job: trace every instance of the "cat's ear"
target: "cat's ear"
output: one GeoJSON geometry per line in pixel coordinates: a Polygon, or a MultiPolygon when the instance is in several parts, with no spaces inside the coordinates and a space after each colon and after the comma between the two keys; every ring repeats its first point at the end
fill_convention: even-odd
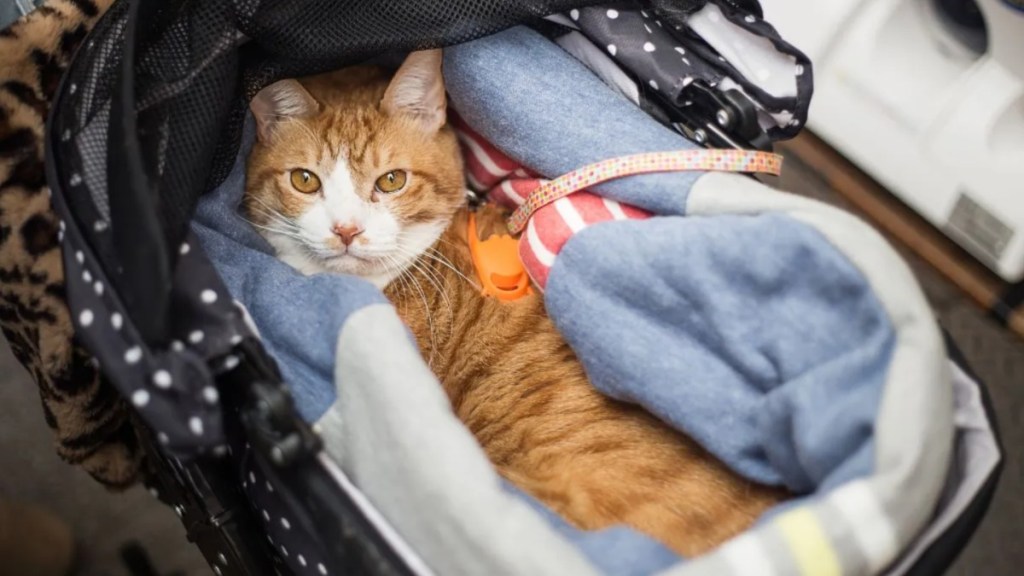
{"type": "Polygon", "coordinates": [[[320,105],[313,97],[296,79],[285,79],[263,88],[250,103],[250,108],[256,120],[259,140],[266,141],[269,137],[275,124],[280,121],[289,118],[298,118],[311,116],[319,110],[320,105]]]}
{"type": "Polygon", "coordinates": [[[401,114],[413,117],[420,121],[426,130],[437,131],[446,123],[446,99],[442,71],[442,50],[434,49],[411,53],[398,70],[387,89],[381,103],[382,110],[388,114],[396,115],[401,114]]]}

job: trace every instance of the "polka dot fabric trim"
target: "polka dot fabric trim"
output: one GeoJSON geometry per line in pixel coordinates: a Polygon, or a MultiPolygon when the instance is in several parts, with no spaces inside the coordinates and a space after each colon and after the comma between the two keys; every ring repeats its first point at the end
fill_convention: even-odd
{"type": "Polygon", "coordinates": [[[255,457],[247,444],[242,460],[241,477],[241,486],[266,534],[266,540],[282,562],[286,564],[294,575],[308,575],[328,576],[331,572],[321,549],[318,535],[307,533],[299,523],[294,513],[281,498],[278,490],[268,479],[261,462],[255,457]]]}
{"type": "Polygon", "coordinates": [[[656,1],[647,9],[592,7],[569,11],[569,17],[595,45],[604,47],[610,56],[623,68],[637,77],[641,90],[648,89],[676,107],[685,108],[693,99],[690,86],[697,79],[714,88],[727,78],[737,83],[767,111],[789,119],[785,123],[767,130],[770,138],[777,139],[794,137],[801,129],[806,121],[813,89],[811,63],[805,55],[780,37],[775,29],[758,15],[742,9],[735,1],[719,0],[713,2],[729,22],[769,41],[776,50],[792,58],[796,64],[797,97],[775,97],[760,88],[754,79],[748,79],[686,25],[686,17],[709,2],[691,2],[689,6],[680,7],[678,2],[656,1]]]}
{"type": "MultiPolygon", "coordinates": [[[[223,355],[244,336],[251,335],[232,299],[192,239],[183,245],[173,292],[175,309],[172,329],[180,337],[165,348],[147,346],[135,329],[102,265],[82,239],[77,223],[68,212],[63,195],[55,194],[51,199],[60,218],[58,237],[63,249],[66,283],[76,336],[94,356],[93,362],[115,386],[150,427],[162,448],[169,453],[185,457],[210,451],[224,444],[219,393],[205,359],[223,355]]],[[[67,194],[81,194],[70,177],[67,194]]]]}
{"type": "MultiPolygon", "coordinates": [[[[75,312],[75,333],[95,355],[100,369],[110,377],[136,410],[159,432],[159,439],[171,451],[189,451],[189,447],[211,447],[221,443],[219,406],[200,401],[193,392],[195,382],[211,381],[211,377],[200,357],[193,352],[168,353],[149,349],[141,344],[140,337],[126,320],[113,291],[95,288],[108,285],[103,272],[83,249],[65,251],[66,280],[70,303],[75,312]]],[[[64,243],[68,242],[69,236],[65,235],[64,243]]]]}
{"type": "Polygon", "coordinates": [[[104,167],[96,133],[106,134],[106,117],[99,113],[64,113],[60,111],[77,110],[83,102],[95,103],[106,96],[106,67],[114,60],[108,53],[118,36],[109,27],[111,22],[123,21],[126,12],[115,5],[77,55],[69,69],[66,84],[56,94],[47,138],[47,175],[53,206],[60,220],[58,231],[65,266],[67,295],[77,338],[94,357],[104,374],[153,431],[163,449],[179,457],[193,456],[224,444],[220,402],[207,361],[228,355],[236,344],[252,334],[216,272],[190,234],[177,249],[171,286],[169,318],[171,342],[144,343],[122,301],[120,267],[112,247],[118,226],[111,218],[104,167]],[[91,119],[82,126],[82,117],[91,119]]]}
{"type": "Polygon", "coordinates": [[[250,503],[238,488],[238,462],[231,457],[232,453],[243,454],[243,450],[231,450],[226,447],[215,452],[217,458],[202,458],[186,462],[173,457],[154,455],[150,460],[146,487],[150,494],[168,506],[180,519],[187,532],[187,538],[198,548],[208,563],[212,573],[224,576],[248,576],[259,574],[284,573],[273,569],[281,568],[267,543],[261,523],[249,513],[250,503]]]}

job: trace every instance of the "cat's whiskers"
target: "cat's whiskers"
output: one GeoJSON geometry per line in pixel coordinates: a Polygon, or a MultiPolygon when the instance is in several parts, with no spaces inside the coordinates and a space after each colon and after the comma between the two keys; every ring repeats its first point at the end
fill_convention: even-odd
{"type": "Polygon", "coordinates": [[[251,224],[255,227],[266,231],[270,233],[287,237],[306,245],[308,241],[297,232],[271,225],[266,225],[257,223],[250,221],[251,224]]]}
{"type": "MultiPolygon", "coordinates": [[[[407,284],[404,277],[405,275],[404,271],[396,266],[394,258],[384,255],[384,263],[385,273],[391,274],[397,271],[397,273],[390,282],[393,283],[397,282],[399,286],[396,290],[400,292],[405,292],[407,288],[407,284]]],[[[400,300],[404,310],[405,300],[400,300]]]]}
{"type": "Polygon", "coordinates": [[[445,303],[450,313],[452,312],[452,305],[447,293],[448,284],[447,283],[447,279],[438,271],[432,268],[425,262],[417,261],[417,265],[429,276],[433,285],[437,287],[438,291],[445,303]]]}
{"type": "Polygon", "coordinates": [[[266,223],[259,223],[250,219],[246,220],[255,227],[273,234],[285,237],[295,242],[303,250],[307,257],[319,261],[326,260],[336,255],[336,251],[320,242],[311,241],[305,234],[302,228],[258,197],[252,196],[251,199],[258,203],[249,206],[249,210],[252,215],[259,215],[265,219],[266,223]]]}
{"type": "Polygon", "coordinates": [[[436,289],[447,309],[449,322],[449,335],[454,331],[454,310],[450,299],[446,291],[447,285],[445,277],[437,271],[432,269],[428,263],[422,261],[418,258],[414,258],[411,263],[411,268],[418,271],[425,276],[428,282],[436,289]]]}
{"type": "Polygon", "coordinates": [[[247,219],[252,226],[265,231],[285,236],[301,242],[305,242],[301,229],[288,225],[284,222],[272,220],[262,223],[247,219]]]}
{"type": "Polygon", "coordinates": [[[387,262],[392,264],[401,271],[395,280],[403,282],[403,289],[407,290],[409,286],[415,287],[420,297],[427,322],[430,341],[430,348],[431,352],[427,362],[429,367],[433,368],[433,362],[436,352],[436,341],[435,337],[436,333],[428,301],[424,292],[420,286],[418,281],[410,272],[411,268],[402,266],[401,262],[397,260],[394,256],[388,254],[383,256],[387,262]]]}
{"type": "Polygon", "coordinates": [[[266,209],[270,212],[275,214],[279,214],[279,212],[276,208],[272,206],[265,200],[257,195],[251,194],[246,196],[245,200],[258,203],[258,204],[266,209]]]}
{"type": "Polygon", "coordinates": [[[416,289],[422,301],[425,315],[428,323],[428,329],[430,337],[431,349],[431,353],[428,362],[428,366],[432,367],[436,349],[436,331],[428,302],[425,293],[419,283],[418,279],[410,275],[409,279],[411,283],[416,289]]]}
{"type": "MultiPolygon", "coordinates": [[[[477,289],[481,289],[480,285],[457,269],[445,256],[436,250],[433,246],[429,246],[421,253],[417,254],[412,252],[406,248],[402,248],[402,244],[400,240],[397,247],[402,250],[405,256],[414,260],[424,257],[431,259],[448,268],[458,276],[477,289]]],[[[437,239],[438,242],[442,242],[449,245],[455,246],[450,242],[442,237],[437,239]]]]}
{"type": "Polygon", "coordinates": [[[251,224],[262,229],[269,229],[281,233],[288,233],[294,237],[301,237],[303,231],[300,227],[279,213],[270,208],[256,207],[251,207],[250,212],[251,216],[259,216],[266,222],[257,222],[250,218],[245,219],[251,224]]]}
{"type": "Polygon", "coordinates": [[[458,276],[475,288],[479,290],[481,287],[477,282],[468,277],[460,271],[442,254],[432,247],[426,250],[422,255],[448,268],[458,276]]]}
{"type": "MultiPolygon", "coordinates": [[[[264,200],[256,196],[248,197],[259,204],[259,209],[258,214],[285,226],[297,230],[301,229],[298,225],[264,200]]],[[[257,208],[251,205],[250,208],[257,208]]]]}
{"type": "Polygon", "coordinates": [[[447,309],[447,314],[449,321],[448,335],[454,330],[453,309],[450,300],[443,287],[439,284],[437,280],[433,278],[422,263],[416,262],[413,266],[415,270],[419,271],[424,277],[427,282],[436,289],[442,301],[447,309]]]}
{"type": "Polygon", "coordinates": [[[418,271],[426,277],[439,292],[443,298],[446,296],[443,288],[444,282],[444,278],[437,271],[433,270],[421,260],[422,255],[417,255],[406,249],[398,246],[395,250],[407,258],[407,269],[418,271]]]}
{"type": "Polygon", "coordinates": [[[250,224],[266,229],[268,226],[278,230],[282,230],[297,233],[301,232],[300,228],[283,221],[272,218],[267,218],[265,222],[255,222],[257,221],[246,219],[250,224]]]}

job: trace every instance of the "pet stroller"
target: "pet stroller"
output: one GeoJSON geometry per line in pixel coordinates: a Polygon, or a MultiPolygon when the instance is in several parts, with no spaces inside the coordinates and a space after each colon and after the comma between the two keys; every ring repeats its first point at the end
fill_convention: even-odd
{"type": "Polygon", "coordinates": [[[750,531],[704,557],[685,561],[628,529],[579,533],[497,479],[477,446],[448,410],[446,400],[380,292],[354,279],[298,276],[276,261],[237,213],[251,129],[245,104],[268,83],[431,47],[446,47],[445,74],[453,106],[464,121],[501,151],[549,178],[605,157],[697,145],[762,150],[800,130],[810,98],[811,64],[771,29],[753,0],[623,2],[599,6],[579,0],[388,2],[123,0],[115,3],[83,43],[57,91],[46,131],[47,176],[57,213],[69,303],[78,339],[133,408],[144,428],[154,490],[175,509],[216,574],[732,574],[938,573],[952,561],[982,517],[998,477],[1001,454],[984,390],[944,342],[911,275],[893,251],[865,225],[832,209],[776,192],[745,176],[710,173],[652,174],[611,182],[594,190],[661,216],[650,221],[594,225],[559,252],[544,293],[550,312],[602,391],[640,404],[697,439],[742,474],[793,488],[801,496],[766,515],[750,531]],[[668,318],[625,350],[617,343],[629,322],[606,323],[588,309],[617,310],[625,289],[636,302],[671,303],[635,319],[668,318]],[[682,360],[714,386],[680,378],[682,360]],[[630,387],[641,367],[654,389],[630,387]],[[629,258],[594,259],[612,250],[629,250],[629,258]],[[774,89],[780,65],[791,91],[774,89]],[[613,280],[655,277],[639,286],[613,280]]]}

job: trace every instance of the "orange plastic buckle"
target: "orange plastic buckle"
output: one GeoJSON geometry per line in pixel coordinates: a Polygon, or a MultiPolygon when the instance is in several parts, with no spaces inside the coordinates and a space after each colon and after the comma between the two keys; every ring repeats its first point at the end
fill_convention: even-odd
{"type": "Polygon", "coordinates": [[[475,214],[470,211],[468,226],[468,239],[472,259],[482,286],[482,295],[495,297],[502,301],[513,301],[533,292],[529,277],[519,257],[517,241],[507,234],[500,235],[495,234],[484,240],[478,239],[475,214]]]}

